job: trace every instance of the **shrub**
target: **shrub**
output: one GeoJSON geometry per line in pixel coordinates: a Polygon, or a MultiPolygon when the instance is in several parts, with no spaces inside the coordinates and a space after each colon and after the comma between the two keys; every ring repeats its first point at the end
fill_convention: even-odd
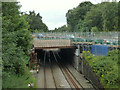
{"type": "Polygon", "coordinates": [[[97,73],[96,74],[99,78],[101,82],[104,86],[106,88],[118,88],[118,87],[120,84],[120,80],[119,76],[120,74],[118,70],[118,65],[120,65],[118,58],[118,54],[120,51],[116,50],[111,50],[113,51],[108,52],[107,56],[94,56],[89,52],[84,52],[82,56],[84,57],[87,62],[88,65],[92,68],[93,72],[97,73]]]}
{"type": "Polygon", "coordinates": [[[2,21],[3,19],[2,26],[2,57],[3,65],[2,70],[3,74],[2,77],[3,85],[2,83],[3,88],[23,88],[28,86],[26,85],[30,80],[33,81],[34,81],[33,77],[30,74],[27,69],[26,64],[28,64],[29,56],[28,56],[30,48],[31,48],[31,44],[32,36],[31,36],[29,31],[28,30],[29,25],[25,19],[24,15],[20,15],[20,10],[19,12],[20,4],[19,6],[17,2],[3,2],[2,5],[2,21]],[[29,77],[29,79],[25,79],[28,77],[29,77]]]}
{"type": "Polygon", "coordinates": [[[2,83],[4,89],[5,88],[28,88],[28,83],[34,83],[34,87],[32,88],[36,88],[36,79],[34,78],[33,77],[30,73],[27,73],[21,76],[15,75],[11,73],[5,72],[3,72],[3,83],[2,81],[3,85],[2,83]]]}

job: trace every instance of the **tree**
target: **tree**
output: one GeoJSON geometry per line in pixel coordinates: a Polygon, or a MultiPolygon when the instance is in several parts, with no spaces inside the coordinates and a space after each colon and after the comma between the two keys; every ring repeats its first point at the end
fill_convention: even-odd
{"type": "Polygon", "coordinates": [[[69,30],[70,32],[77,31],[83,32],[87,32],[91,31],[95,26],[100,32],[103,31],[116,31],[120,28],[118,28],[119,24],[118,26],[119,22],[118,24],[119,17],[118,13],[120,13],[117,11],[120,11],[118,7],[118,2],[114,2],[116,1],[112,2],[101,2],[103,3],[93,5],[92,3],[88,2],[79,3],[81,4],[75,8],[68,10],[67,14],[66,12],[67,25],[70,29],[69,30]]]}
{"type": "Polygon", "coordinates": [[[42,30],[44,32],[48,31],[48,27],[42,22],[42,18],[39,13],[37,14],[36,15],[35,11],[29,11],[29,14],[25,14],[25,15],[27,18],[28,23],[30,24],[30,28],[29,29],[31,32],[35,32],[35,30],[41,31],[42,30]]]}
{"type": "Polygon", "coordinates": [[[101,7],[101,9],[103,21],[103,30],[106,31],[116,31],[117,28],[118,30],[118,3],[116,2],[104,2],[102,3],[101,4],[102,9],[101,7]]]}
{"type": "Polygon", "coordinates": [[[77,31],[80,32],[90,32],[90,24],[88,24],[86,19],[84,20],[80,20],[78,24],[76,25],[75,29],[76,33],[77,31]]]}
{"type": "Polygon", "coordinates": [[[96,26],[91,28],[91,32],[98,32],[99,31],[97,27],[96,26]]]}
{"type": "Polygon", "coordinates": [[[96,7],[92,7],[91,9],[86,15],[85,19],[88,20],[88,24],[90,24],[92,29],[92,27],[97,27],[99,31],[117,31],[118,29],[118,3],[116,2],[102,2],[101,4],[97,4],[96,7]]]}
{"type": "Polygon", "coordinates": [[[88,12],[87,13],[85,17],[86,20],[88,25],[89,25],[89,29],[91,29],[92,27],[96,27],[100,30],[98,31],[102,31],[103,27],[102,25],[103,23],[102,19],[103,21],[102,17],[102,13],[100,8],[102,7],[98,5],[100,4],[97,5],[92,7],[90,11],[88,12]]]}
{"type": "Polygon", "coordinates": [[[120,0],[118,3],[118,31],[120,31],[120,0]]]}
{"type": "Polygon", "coordinates": [[[75,8],[74,8],[70,10],[68,10],[68,12],[66,14],[67,22],[68,26],[70,29],[70,31],[74,31],[74,30],[76,26],[79,22],[80,20],[84,20],[86,13],[92,8],[90,7],[94,5],[90,2],[82,2],[84,3],[80,3],[80,5],[75,8]]]}
{"type": "Polygon", "coordinates": [[[68,32],[69,30],[69,28],[65,25],[62,26],[58,28],[54,28],[56,29],[52,30],[52,32],[68,32]]]}
{"type": "MultiPolygon", "coordinates": [[[[20,16],[20,12],[19,9],[20,7],[17,2],[3,2],[2,5],[3,12],[2,13],[2,21],[3,19],[2,25],[3,23],[2,32],[2,52],[3,68],[3,81],[5,78],[5,73],[10,73],[16,75],[24,75],[26,71],[27,68],[26,65],[28,63],[29,57],[28,58],[29,51],[31,47],[31,45],[32,35],[31,37],[29,30],[28,32],[28,27],[29,27],[26,21],[24,16],[20,16]]],[[[4,87],[4,84],[3,85],[4,87]]]]}

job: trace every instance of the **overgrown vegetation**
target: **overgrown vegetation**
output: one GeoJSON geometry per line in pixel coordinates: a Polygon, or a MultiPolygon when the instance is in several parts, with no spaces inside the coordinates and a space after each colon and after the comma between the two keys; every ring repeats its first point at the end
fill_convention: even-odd
{"type": "Polygon", "coordinates": [[[118,70],[118,66],[120,65],[120,61],[118,59],[118,53],[120,53],[120,51],[116,50],[111,50],[113,51],[108,52],[107,56],[94,56],[88,51],[83,51],[83,56],[87,62],[88,65],[92,68],[93,72],[97,73],[96,74],[99,78],[101,82],[104,86],[106,88],[118,88],[120,84],[120,77],[119,79],[120,72],[118,70]]]}
{"type": "Polygon", "coordinates": [[[24,75],[19,76],[19,75],[6,72],[3,72],[4,77],[1,79],[3,79],[2,84],[3,88],[28,88],[28,83],[33,83],[34,84],[34,88],[36,88],[36,80],[37,79],[33,78],[32,74],[28,72],[28,71],[27,69],[25,74],[24,72],[24,75]]]}
{"type": "Polygon", "coordinates": [[[114,31],[118,31],[119,28],[117,27],[119,26],[118,23],[118,19],[119,15],[118,14],[120,10],[119,11],[118,5],[120,2],[104,2],[97,4],[92,4],[91,2],[87,1],[80,3],[77,7],[69,10],[68,11],[66,14],[67,24],[67,26],[63,25],[65,26],[60,27],[55,29],[55,32],[101,32],[105,31],[103,32],[114,31]]]}
{"type": "Polygon", "coordinates": [[[30,83],[34,83],[35,85],[35,80],[28,70],[27,63],[28,65],[29,56],[28,58],[30,48],[31,48],[32,43],[31,45],[32,36],[30,35],[30,31],[28,31],[29,26],[26,20],[24,15],[20,15],[19,7],[20,9],[20,7],[17,2],[3,2],[2,5],[2,39],[2,73],[2,79],[3,83],[2,84],[3,88],[23,88],[28,87],[27,84],[30,83]]]}
{"type": "Polygon", "coordinates": [[[36,15],[35,11],[29,11],[29,14],[25,13],[23,13],[24,17],[25,15],[27,19],[26,19],[28,22],[30,26],[29,29],[31,32],[47,32],[48,30],[48,28],[44,22],[43,24],[42,17],[41,15],[40,17],[40,13],[37,13],[36,15]]]}

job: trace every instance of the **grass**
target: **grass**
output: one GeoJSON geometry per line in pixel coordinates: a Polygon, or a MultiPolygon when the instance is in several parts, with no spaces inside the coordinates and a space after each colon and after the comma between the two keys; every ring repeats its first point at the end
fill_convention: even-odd
{"type": "Polygon", "coordinates": [[[4,77],[2,81],[3,81],[3,85],[2,83],[3,86],[1,87],[6,88],[29,88],[28,85],[28,83],[33,83],[34,85],[33,89],[34,88],[36,88],[36,80],[31,73],[27,72],[26,74],[21,76],[19,75],[20,76],[12,74],[11,73],[3,72],[3,75],[4,77]]]}

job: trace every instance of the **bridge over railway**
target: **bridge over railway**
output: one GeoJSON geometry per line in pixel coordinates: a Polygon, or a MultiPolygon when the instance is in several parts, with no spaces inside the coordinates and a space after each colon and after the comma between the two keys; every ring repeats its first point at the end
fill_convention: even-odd
{"type": "Polygon", "coordinates": [[[113,32],[115,33],[109,32],[110,33],[106,32],[108,33],[40,33],[34,34],[32,35],[33,39],[33,45],[35,50],[46,49],[51,49],[55,48],[54,49],[75,48],[76,50],[76,52],[75,52],[77,56],[81,53],[83,52],[81,51],[89,51],[94,54],[97,55],[103,55],[103,54],[100,54],[105,51],[105,50],[103,51],[104,48],[102,47],[108,47],[108,50],[106,50],[106,53],[106,54],[104,53],[105,56],[107,54],[107,51],[114,49],[116,48],[120,49],[120,44],[118,38],[119,32],[113,32]],[[99,49],[103,50],[99,54],[97,53],[101,50],[99,49]],[[94,45],[96,46],[93,46],[94,45]],[[98,47],[100,48],[97,48],[98,47]]]}
{"type": "Polygon", "coordinates": [[[120,33],[120,32],[111,32],[103,33],[105,32],[95,33],[88,33],[90,32],[83,33],[78,32],[74,33],[38,33],[32,34],[33,40],[33,44],[35,48],[57,48],[55,47],[59,48],[62,47],[60,48],[64,47],[62,48],[70,47],[68,48],[72,47],[72,46],[77,44],[84,45],[90,44],[91,45],[108,45],[110,47],[119,47],[120,43],[119,42],[118,37],[120,33]]]}
{"type": "Polygon", "coordinates": [[[33,43],[35,49],[43,49],[56,48],[72,48],[70,40],[66,40],[60,39],[58,40],[34,40],[33,43]]]}
{"type": "MultiPolygon", "coordinates": [[[[78,70],[78,59],[80,54],[84,51],[88,51],[95,55],[105,56],[109,50],[115,49],[116,48],[120,48],[118,41],[118,33],[110,33],[106,35],[106,33],[96,33],[92,34],[88,33],[64,33],[42,33],[38,34],[34,34],[32,35],[33,39],[33,49],[31,49],[29,64],[31,70],[33,63],[35,67],[34,69],[38,70],[38,64],[40,69],[40,70],[37,76],[38,82],[37,80],[38,88],[80,88],[84,90],[84,88],[90,88],[93,90],[96,88],[103,88],[103,87],[100,83],[97,77],[90,71],[88,72],[91,74],[90,78],[92,78],[94,82],[92,83],[85,79],[84,75],[79,73],[77,70],[78,70]]],[[[85,71],[90,70],[89,67],[82,65],[84,66],[81,66],[81,73],[85,73],[84,72],[83,68],[85,68],[85,71]]],[[[85,74],[87,73],[86,71],[85,74]]],[[[83,60],[82,63],[83,64],[83,60]]]]}
{"type": "Polygon", "coordinates": [[[41,56],[42,54],[41,50],[46,51],[50,51],[57,50],[61,52],[66,52],[68,54],[71,52],[75,54],[77,56],[79,56],[82,52],[83,51],[88,51],[95,55],[102,56],[100,55],[104,56],[107,55],[108,50],[109,51],[117,48],[120,49],[120,44],[118,38],[118,34],[119,36],[120,32],[112,32],[102,33],[104,32],[96,33],[82,33],[78,32],[80,33],[40,33],[32,34],[33,40],[33,46],[34,46],[31,52],[30,58],[31,58],[30,62],[31,61],[32,62],[32,58],[35,58],[33,59],[36,63],[38,62],[37,58],[39,58],[41,52],[41,56]],[[33,54],[35,55],[32,55],[33,54]]]}

